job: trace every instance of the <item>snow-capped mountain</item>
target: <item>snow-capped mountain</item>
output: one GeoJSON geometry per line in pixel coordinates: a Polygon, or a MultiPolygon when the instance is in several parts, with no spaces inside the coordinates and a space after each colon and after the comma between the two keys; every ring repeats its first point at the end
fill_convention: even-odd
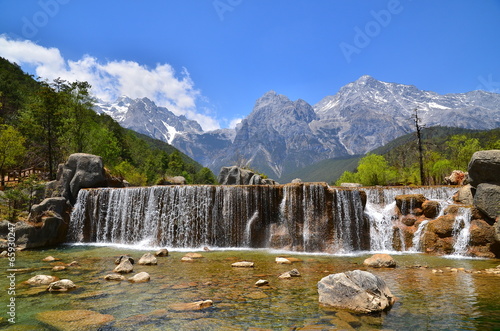
{"type": "Polygon", "coordinates": [[[236,128],[203,132],[199,124],[182,116],[178,117],[164,107],[158,107],[146,98],[133,100],[123,97],[112,104],[99,103],[95,111],[108,113],[123,126],[168,142],[200,163],[218,173],[221,167],[236,164],[246,164],[278,180],[285,174],[325,159],[366,153],[400,136],[415,130],[413,119],[414,109],[418,107],[418,113],[422,124],[429,127],[438,125],[474,129],[491,129],[500,127],[500,94],[481,91],[443,95],[433,92],[420,90],[414,86],[379,81],[369,76],[364,76],[343,87],[334,95],[328,96],[313,106],[302,100],[294,101],[273,91],[267,92],[257,100],[251,113],[236,128]]]}
{"type": "Polygon", "coordinates": [[[106,113],[114,119],[124,127],[147,135],[157,139],[165,141],[171,144],[178,132],[187,132],[201,134],[203,131],[198,122],[188,119],[184,116],[177,116],[166,108],[157,106],[155,103],[147,98],[139,98],[134,100],[124,96],[112,103],[108,103],[101,101],[97,102],[94,109],[98,113],[106,113]]]}
{"type": "Polygon", "coordinates": [[[437,125],[473,129],[492,129],[500,126],[500,94],[481,91],[475,91],[466,93],[441,95],[434,92],[418,90],[415,86],[392,83],[381,82],[369,76],[363,76],[356,81],[341,88],[337,94],[326,97],[315,105],[314,109],[320,120],[322,128],[337,129],[339,140],[350,154],[363,154],[400,136],[415,130],[412,120],[414,109],[418,107],[418,113],[422,124],[428,127],[437,125]]]}

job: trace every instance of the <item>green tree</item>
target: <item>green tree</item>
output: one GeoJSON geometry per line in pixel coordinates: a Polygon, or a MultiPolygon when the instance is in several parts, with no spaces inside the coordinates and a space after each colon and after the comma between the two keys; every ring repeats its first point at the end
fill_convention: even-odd
{"type": "Polygon", "coordinates": [[[212,172],[209,168],[204,167],[194,175],[194,183],[197,184],[205,184],[212,185],[217,184],[217,180],[212,172]]]}
{"type": "Polygon", "coordinates": [[[357,182],[362,184],[365,186],[382,185],[386,185],[395,183],[397,178],[397,173],[395,169],[390,167],[385,159],[382,155],[372,154],[368,154],[359,161],[356,174],[347,171],[343,173],[337,182],[338,185],[343,182],[357,182]]]}
{"type": "Polygon", "coordinates": [[[394,170],[390,168],[386,160],[382,155],[372,154],[368,154],[367,156],[363,157],[360,161],[357,169],[359,181],[365,186],[380,185],[386,185],[396,180],[396,174],[394,170]]]}
{"type": "Polygon", "coordinates": [[[343,183],[358,183],[359,181],[359,177],[358,179],[357,173],[354,173],[349,171],[345,171],[339,178],[336,182],[335,185],[340,186],[342,182],[343,183]]]}
{"type": "Polygon", "coordinates": [[[453,166],[451,161],[446,159],[442,159],[437,161],[432,165],[431,172],[431,174],[433,178],[435,184],[441,184],[446,176],[450,175],[453,170],[453,166]]]}
{"type": "Polygon", "coordinates": [[[114,172],[129,182],[132,186],[143,186],[147,184],[147,180],[146,176],[138,171],[133,165],[126,161],[123,161],[114,168],[114,172]]]}
{"type": "MultiPolygon", "coordinates": [[[[54,88],[46,83],[41,83],[41,87],[37,92],[34,98],[22,114],[20,118],[20,123],[23,133],[30,141],[30,147],[33,158],[30,162],[35,164],[42,163],[48,168],[50,178],[54,179],[57,166],[63,159],[60,143],[60,139],[62,118],[60,97],[54,88]]],[[[56,88],[60,88],[60,82],[56,82],[56,88]]]]}
{"type": "Polygon", "coordinates": [[[14,166],[20,164],[20,158],[24,155],[25,151],[24,142],[25,144],[25,138],[21,134],[21,133],[11,126],[7,125],[0,125],[0,166],[1,186],[4,186],[5,171],[9,168],[14,166]]]}
{"type": "Polygon", "coordinates": [[[184,168],[184,163],[180,154],[180,152],[176,151],[169,156],[168,168],[167,172],[168,174],[173,176],[178,175],[182,175],[182,172],[184,168]]]}
{"type": "Polygon", "coordinates": [[[68,84],[62,84],[61,99],[61,105],[64,113],[63,122],[62,139],[68,154],[85,152],[88,145],[93,139],[89,134],[92,119],[95,115],[93,108],[93,102],[89,91],[91,87],[89,83],[79,81],[68,84]]]}
{"type": "Polygon", "coordinates": [[[473,154],[477,151],[481,150],[481,146],[479,140],[476,138],[469,138],[464,135],[453,135],[446,144],[448,146],[450,155],[450,160],[453,166],[457,170],[461,170],[466,171],[470,160],[473,154]]]}

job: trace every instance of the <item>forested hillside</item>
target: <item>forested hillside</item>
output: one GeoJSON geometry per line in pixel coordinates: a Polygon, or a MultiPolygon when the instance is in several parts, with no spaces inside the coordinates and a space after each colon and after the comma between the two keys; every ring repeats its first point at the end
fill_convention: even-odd
{"type": "Polygon", "coordinates": [[[401,137],[361,158],[355,172],[345,171],[336,182],[337,186],[342,182],[357,182],[366,185],[406,185],[413,184],[436,185],[443,184],[445,177],[450,175],[453,170],[467,171],[468,163],[473,153],[480,150],[500,149],[500,128],[492,130],[481,131],[441,127],[434,127],[422,130],[423,163],[424,177],[421,182],[419,166],[419,154],[416,135],[411,134],[401,137]]]}
{"type": "Polygon", "coordinates": [[[55,178],[58,164],[64,161],[72,153],[89,153],[103,156],[105,165],[113,175],[122,177],[134,185],[149,185],[157,183],[167,176],[183,175],[189,183],[215,184],[216,179],[210,170],[202,166],[166,143],[152,139],[123,128],[109,116],[103,114],[99,115],[92,110],[94,100],[90,94],[91,86],[85,82],[70,82],[58,79],[51,82],[37,80],[23,72],[20,67],[0,57],[0,172],[4,175],[8,170],[34,167],[46,169],[49,179],[55,178]]]}

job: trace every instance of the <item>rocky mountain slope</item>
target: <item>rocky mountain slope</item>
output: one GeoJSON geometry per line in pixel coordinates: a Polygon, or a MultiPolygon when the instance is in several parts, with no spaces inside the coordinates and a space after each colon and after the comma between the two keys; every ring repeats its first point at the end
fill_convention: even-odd
{"type": "Polygon", "coordinates": [[[379,81],[369,76],[363,76],[357,80],[341,88],[337,94],[325,98],[313,106],[302,100],[293,101],[273,91],[268,92],[257,100],[251,113],[236,128],[204,132],[197,122],[189,120],[182,116],[178,117],[163,107],[159,107],[146,98],[133,100],[124,97],[112,104],[99,104],[95,110],[110,115],[124,126],[168,142],[216,173],[224,166],[235,165],[247,165],[278,180],[293,171],[326,159],[366,153],[398,137],[415,130],[413,119],[414,109],[418,108],[421,123],[427,127],[439,125],[472,129],[492,129],[500,126],[500,94],[481,91],[443,95],[433,92],[420,90],[414,86],[379,81]]]}

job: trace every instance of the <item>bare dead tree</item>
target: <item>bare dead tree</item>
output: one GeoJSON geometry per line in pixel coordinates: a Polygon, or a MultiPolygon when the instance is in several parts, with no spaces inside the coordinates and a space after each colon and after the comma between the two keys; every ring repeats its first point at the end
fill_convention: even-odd
{"type": "Polygon", "coordinates": [[[421,135],[421,129],[425,126],[420,124],[421,119],[418,116],[418,108],[417,106],[414,110],[414,115],[411,117],[414,119],[414,123],[416,128],[419,157],[420,179],[420,184],[422,185],[426,185],[426,180],[424,170],[423,155],[423,151],[421,135]]]}

